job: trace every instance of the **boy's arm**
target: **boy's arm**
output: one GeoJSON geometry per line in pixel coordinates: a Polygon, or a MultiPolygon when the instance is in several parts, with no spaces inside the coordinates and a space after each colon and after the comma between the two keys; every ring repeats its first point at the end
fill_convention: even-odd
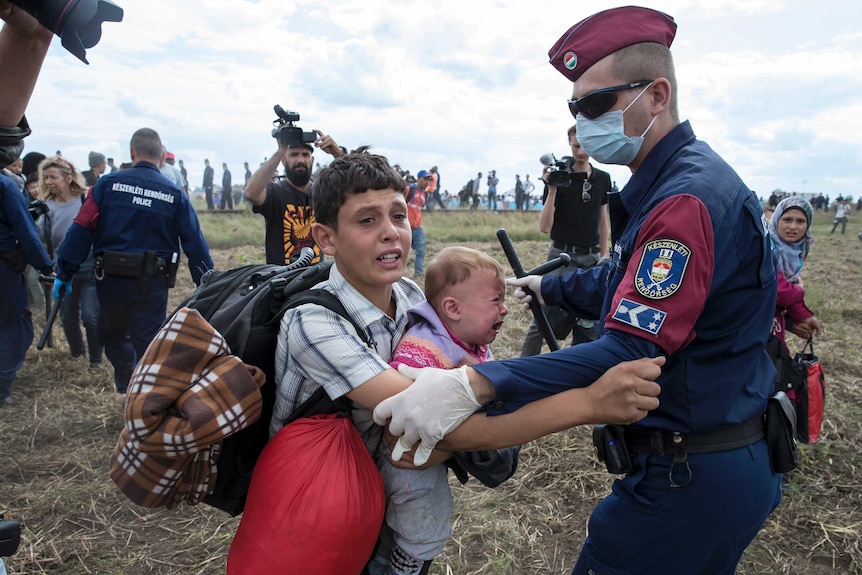
{"type": "Polygon", "coordinates": [[[666,362],[663,357],[621,363],[611,368],[589,387],[568,390],[525,405],[515,412],[496,416],[489,416],[483,413],[474,415],[445,437],[438,445],[443,450],[471,451],[485,449],[496,449],[529,442],[545,435],[582,424],[609,422],[629,423],[643,418],[648,411],[657,407],[659,387],[654,381],[660,374],[660,367],[666,362]]]}
{"type": "MultiPolygon", "coordinates": [[[[660,387],[655,381],[666,358],[659,357],[623,362],[611,368],[591,385],[583,388],[570,389],[527,404],[508,414],[489,416],[483,413],[472,415],[434,444],[447,451],[471,451],[494,449],[523,444],[548,434],[582,424],[597,423],[632,423],[645,417],[648,411],[658,407],[660,387]]],[[[493,398],[493,387],[488,379],[477,372],[468,369],[470,386],[481,403],[487,401],[489,387],[493,398]]],[[[374,413],[377,423],[385,422],[392,414],[393,402],[387,402],[374,413]]],[[[406,458],[397,463],[398,467],[413,468],[406,458]]],[[[441,381],[437,373],[436,382],[441,381]]]]}
{"type": "Polygon", "coordinates": [[[383,400],[394,395],[407,388],[412,382],[410,379],[398,373],[395,369],[389,368],[358,386],[352,391],[345,395],[354,402],[370,410],[372,410],[383,400]]]}

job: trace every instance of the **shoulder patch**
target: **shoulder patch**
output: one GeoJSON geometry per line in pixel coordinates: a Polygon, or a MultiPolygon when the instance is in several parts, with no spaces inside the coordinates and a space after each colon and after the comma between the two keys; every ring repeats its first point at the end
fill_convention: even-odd
{"type": "Polygon", "coordinates": [[[653,335],[657,335],[660,330],[667,315],[667,313],[659,309],[623,298],[615,311],[614,310],[613,319],[647,332],[653,335]]]}
{"type": "Polygon", "coordinates": [[[691,250],[684,244],[674,239],[657,239],[646,243],[634,280],[637,291],[645,297],[652,299],[664,299],[674,294],[681,287],[684,275],[691,256],[691,250]]]}

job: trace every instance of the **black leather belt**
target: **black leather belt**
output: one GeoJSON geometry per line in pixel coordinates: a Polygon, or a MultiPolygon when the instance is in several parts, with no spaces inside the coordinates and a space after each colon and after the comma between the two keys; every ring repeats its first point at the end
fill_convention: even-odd
{"type": "Polygon", "coordinates": [[[601,252],[599,246],[579,246],[564,244],[555,240],[552,243],[552,247],[561,251],[576,255],[582,255],[597,254],[601,252]]]}
{"type": "Polygon", "coordinates": [[[625,426],[625,441],[630,453],[646,453],[660,455],[675,455],[682,447],[687,454],[704,453],[730,450],[749,445],[758,441],[764,437],[764,425],[762,416],[744,423],[728,425],[710,433],[691,435],[661,429],[632,426],[625,426]]]}

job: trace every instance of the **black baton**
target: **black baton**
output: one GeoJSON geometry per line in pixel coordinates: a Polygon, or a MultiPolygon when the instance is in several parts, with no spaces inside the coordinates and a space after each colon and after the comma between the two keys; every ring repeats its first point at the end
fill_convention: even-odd
{"type": "Polygon", "coordinates": [[[51,336],[52,327],[63,300],[66,293],[66,289],[65,286],[61,286],[59,290],[59,294],[50,310],[48,317],[46,319],[46,323],[41,335],[37,344],[37,350],[41,350],[45,347],[46,343],[51,336]]]}
{"type": "MultiPolygon", "coordinates": [[[[525,271],[506,230],[502,228],[497,230],[497,237],[516,277],[520,278],[530,275],[541,275],[571,262],[571,257],[563,252],[560,257],[540,265],[529,272],[525,271]]],[[[560,349],[559,344],[541,305],[535,293],[526,288],[521,288],[532,297],[529,305],[539,330],[552,352],[560,349]]]]}
{"type": "MultiPolygon", "coordinates": [[[[40,275],[39,282],[43,292],[46,315],[48,314],[52,306],[53,300],[52,301],[51,285],[45,283],[49,280],[53,282],[52,278],[46,276],[40,275]]],[[[46,341],[48,347],[53,348],[53,343],[52,330],[49,329],[46,341]]]]}

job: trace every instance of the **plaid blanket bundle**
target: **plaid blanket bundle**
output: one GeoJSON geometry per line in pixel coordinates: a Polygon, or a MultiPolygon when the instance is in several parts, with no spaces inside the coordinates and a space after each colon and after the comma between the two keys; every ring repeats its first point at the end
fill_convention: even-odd
{"type": "Polygon", "coordinates": [[[266,382],[264,372],[233,355],[224,339],[196,310],[181,308],[160,330],[137,365],[128,387],[125,408],[125,424],[111,457],[110,476],[124,494],[137,504],[146,507],[175,509],[183,500],[192,505],[199,503],[215,484],[217,462],[222,439],[254,423],[260,417],[262,401],[259,388],[266,382]]]}

